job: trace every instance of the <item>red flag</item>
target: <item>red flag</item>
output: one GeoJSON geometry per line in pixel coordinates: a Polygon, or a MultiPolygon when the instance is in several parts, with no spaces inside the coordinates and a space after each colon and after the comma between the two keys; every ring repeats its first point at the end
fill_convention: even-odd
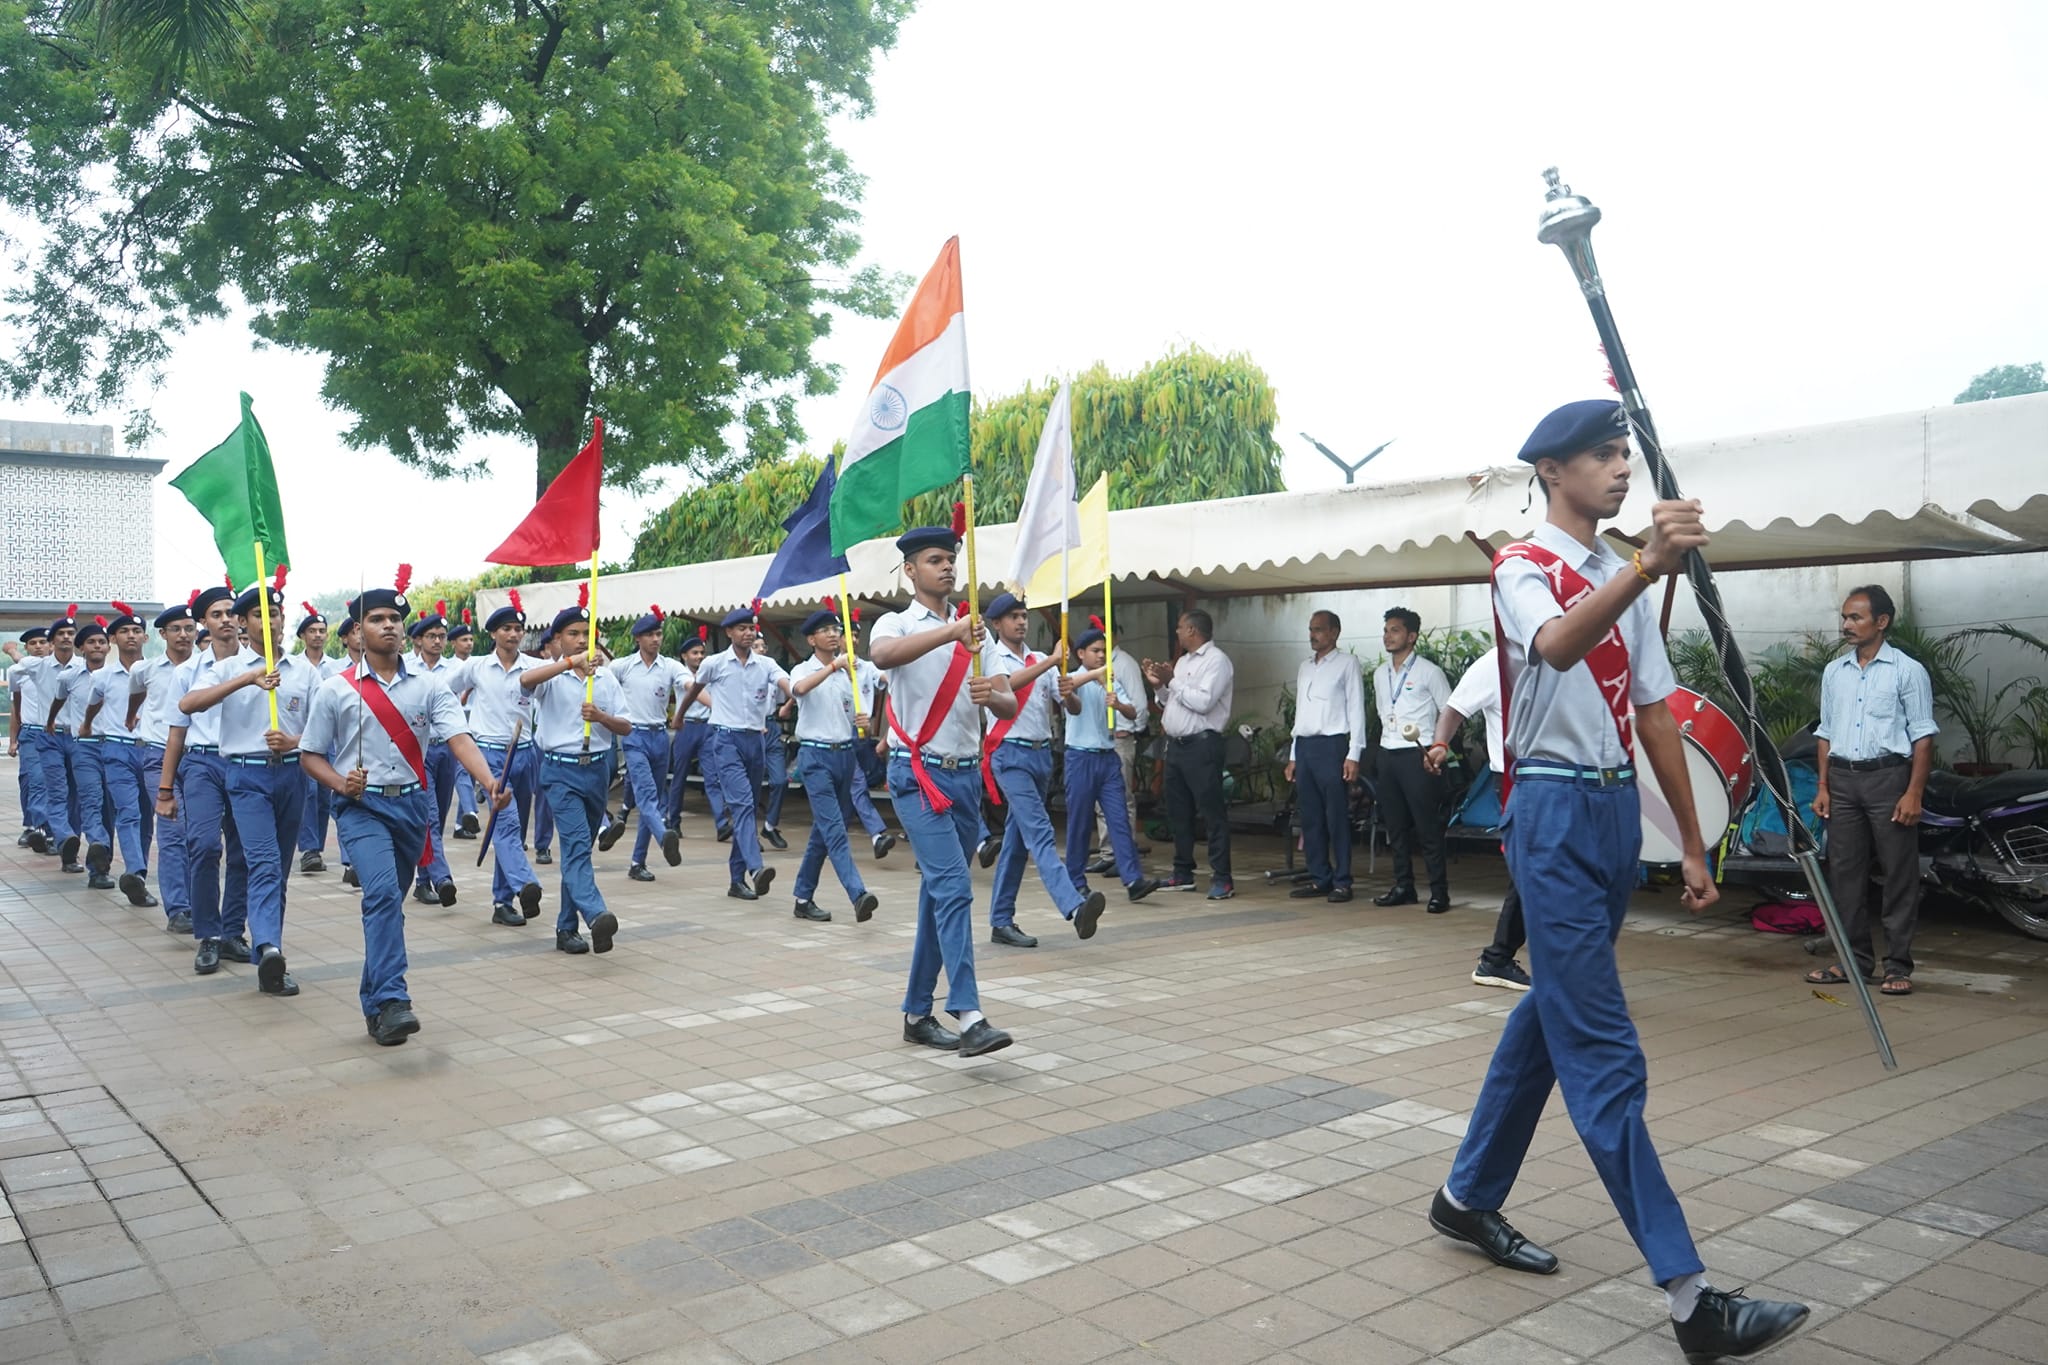
{"type": "Polygon", "coordinates": [[[594,421],[594,435],[581,451],[564,467],[527,516],[498,548],[485,557],[487,562],[516,566],[550,566],[579,562],[593,557],[599,545],[599,500],[603,431],[601,418],[594,421]]]}

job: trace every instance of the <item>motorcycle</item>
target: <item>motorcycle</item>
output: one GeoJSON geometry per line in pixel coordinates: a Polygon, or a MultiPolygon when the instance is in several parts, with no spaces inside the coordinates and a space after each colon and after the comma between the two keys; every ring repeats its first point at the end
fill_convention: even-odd
{"type": "Polygon", "coordinates": [[[1923,884],[1985,905],[2029,937],[2048,940],[2048,770],[2018,770],[1986,778],[1968,779],[1940,770],[1929,775],[1918,834],[1923,884]]]}

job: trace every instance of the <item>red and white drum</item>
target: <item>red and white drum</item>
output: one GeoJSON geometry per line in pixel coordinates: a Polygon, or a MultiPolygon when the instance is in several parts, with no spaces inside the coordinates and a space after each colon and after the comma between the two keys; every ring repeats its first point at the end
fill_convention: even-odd
{"type": "MultiPolygon", "coordinates": [[[[1750,791],[1753,775],[1751,754],[1737,723],[1715,704],[1696,692],[1681,687],[1666,700],[1680,728],[1701,838],[1710,852],[1720,843],[1734,813],[1740,810],[1750,791]]],[[[1675,865],[1681,861],[1681,841],[1676,818],[1637,742],[1636,764],[1642,812],[1642,863],[1675,865]]]]}

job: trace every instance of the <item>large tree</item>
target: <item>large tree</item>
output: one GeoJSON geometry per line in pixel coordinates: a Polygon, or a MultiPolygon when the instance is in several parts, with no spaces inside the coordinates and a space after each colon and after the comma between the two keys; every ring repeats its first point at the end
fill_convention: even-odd
{"type": "MultiPolygon", "coordinates": [[[[834,308],[885,310],[895,281],[853,268],[858,180],[826,134],[833,113],[868,110],[871,60],[891,43],[911,0],[240,0],[239,50],[220,60],[175,67],[65,21],[63,0],[0,0],[0,202],[42,228],[7,293],[8,322],[26,342],[0,363],[0,382],[18,395],[41,389],[87,411],[115,406],[161,371],[179,328],[245,306],[259,338],[327,357],[323,397],[350,416],[345,438],[439,474],[481,472],[460,450],[470,434],[518,434],[535,445],[539,488],[577,448],[594,413],[608,421],[608,478],[626,485],[667,464],[713,479],[787,447],[798,396],[830,389],[834,376],[810,355],[834,308]]],[[[147,408],[135,408],[130,432],[148,431],[147,408]]]]}
{"type": "Polygon", "coordinates": [[[1975,376],[1968,387],[1954,398],[1956,403],[1981,401],[2048,391],[2048,377],[2044,377],[2044,365],[2040,362],[2025,364],[1996,366],[1975,376]]]}

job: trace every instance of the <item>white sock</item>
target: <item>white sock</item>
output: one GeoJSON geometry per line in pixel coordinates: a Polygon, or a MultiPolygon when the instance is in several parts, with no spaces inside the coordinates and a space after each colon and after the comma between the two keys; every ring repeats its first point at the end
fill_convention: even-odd
{"type": "Polygon", "coordinates": [[[1457,1211],[1469,1211],[1469,1207],[1460,1201],[1450,1190],[1446,1183],[1441,1192],[1446,1201],[1457,1211]]]}
{"type": "Polygon", "coordinates": [[[977,1010],[965,1010],[967,1011],[952,1012],[962,1029],[970,1027],[975,1023],[983,1019],[983,1014],[977,1010]]]}
{"type": "Polygon", "coordinates": [[[1672,1279],[1664,1284],[1670,1316],[1675,1322],[1686,1322],[1695,1309],[1701,1291],[1707,1282],[1704,1273],[1693,1273],[1672,1279]]]}

